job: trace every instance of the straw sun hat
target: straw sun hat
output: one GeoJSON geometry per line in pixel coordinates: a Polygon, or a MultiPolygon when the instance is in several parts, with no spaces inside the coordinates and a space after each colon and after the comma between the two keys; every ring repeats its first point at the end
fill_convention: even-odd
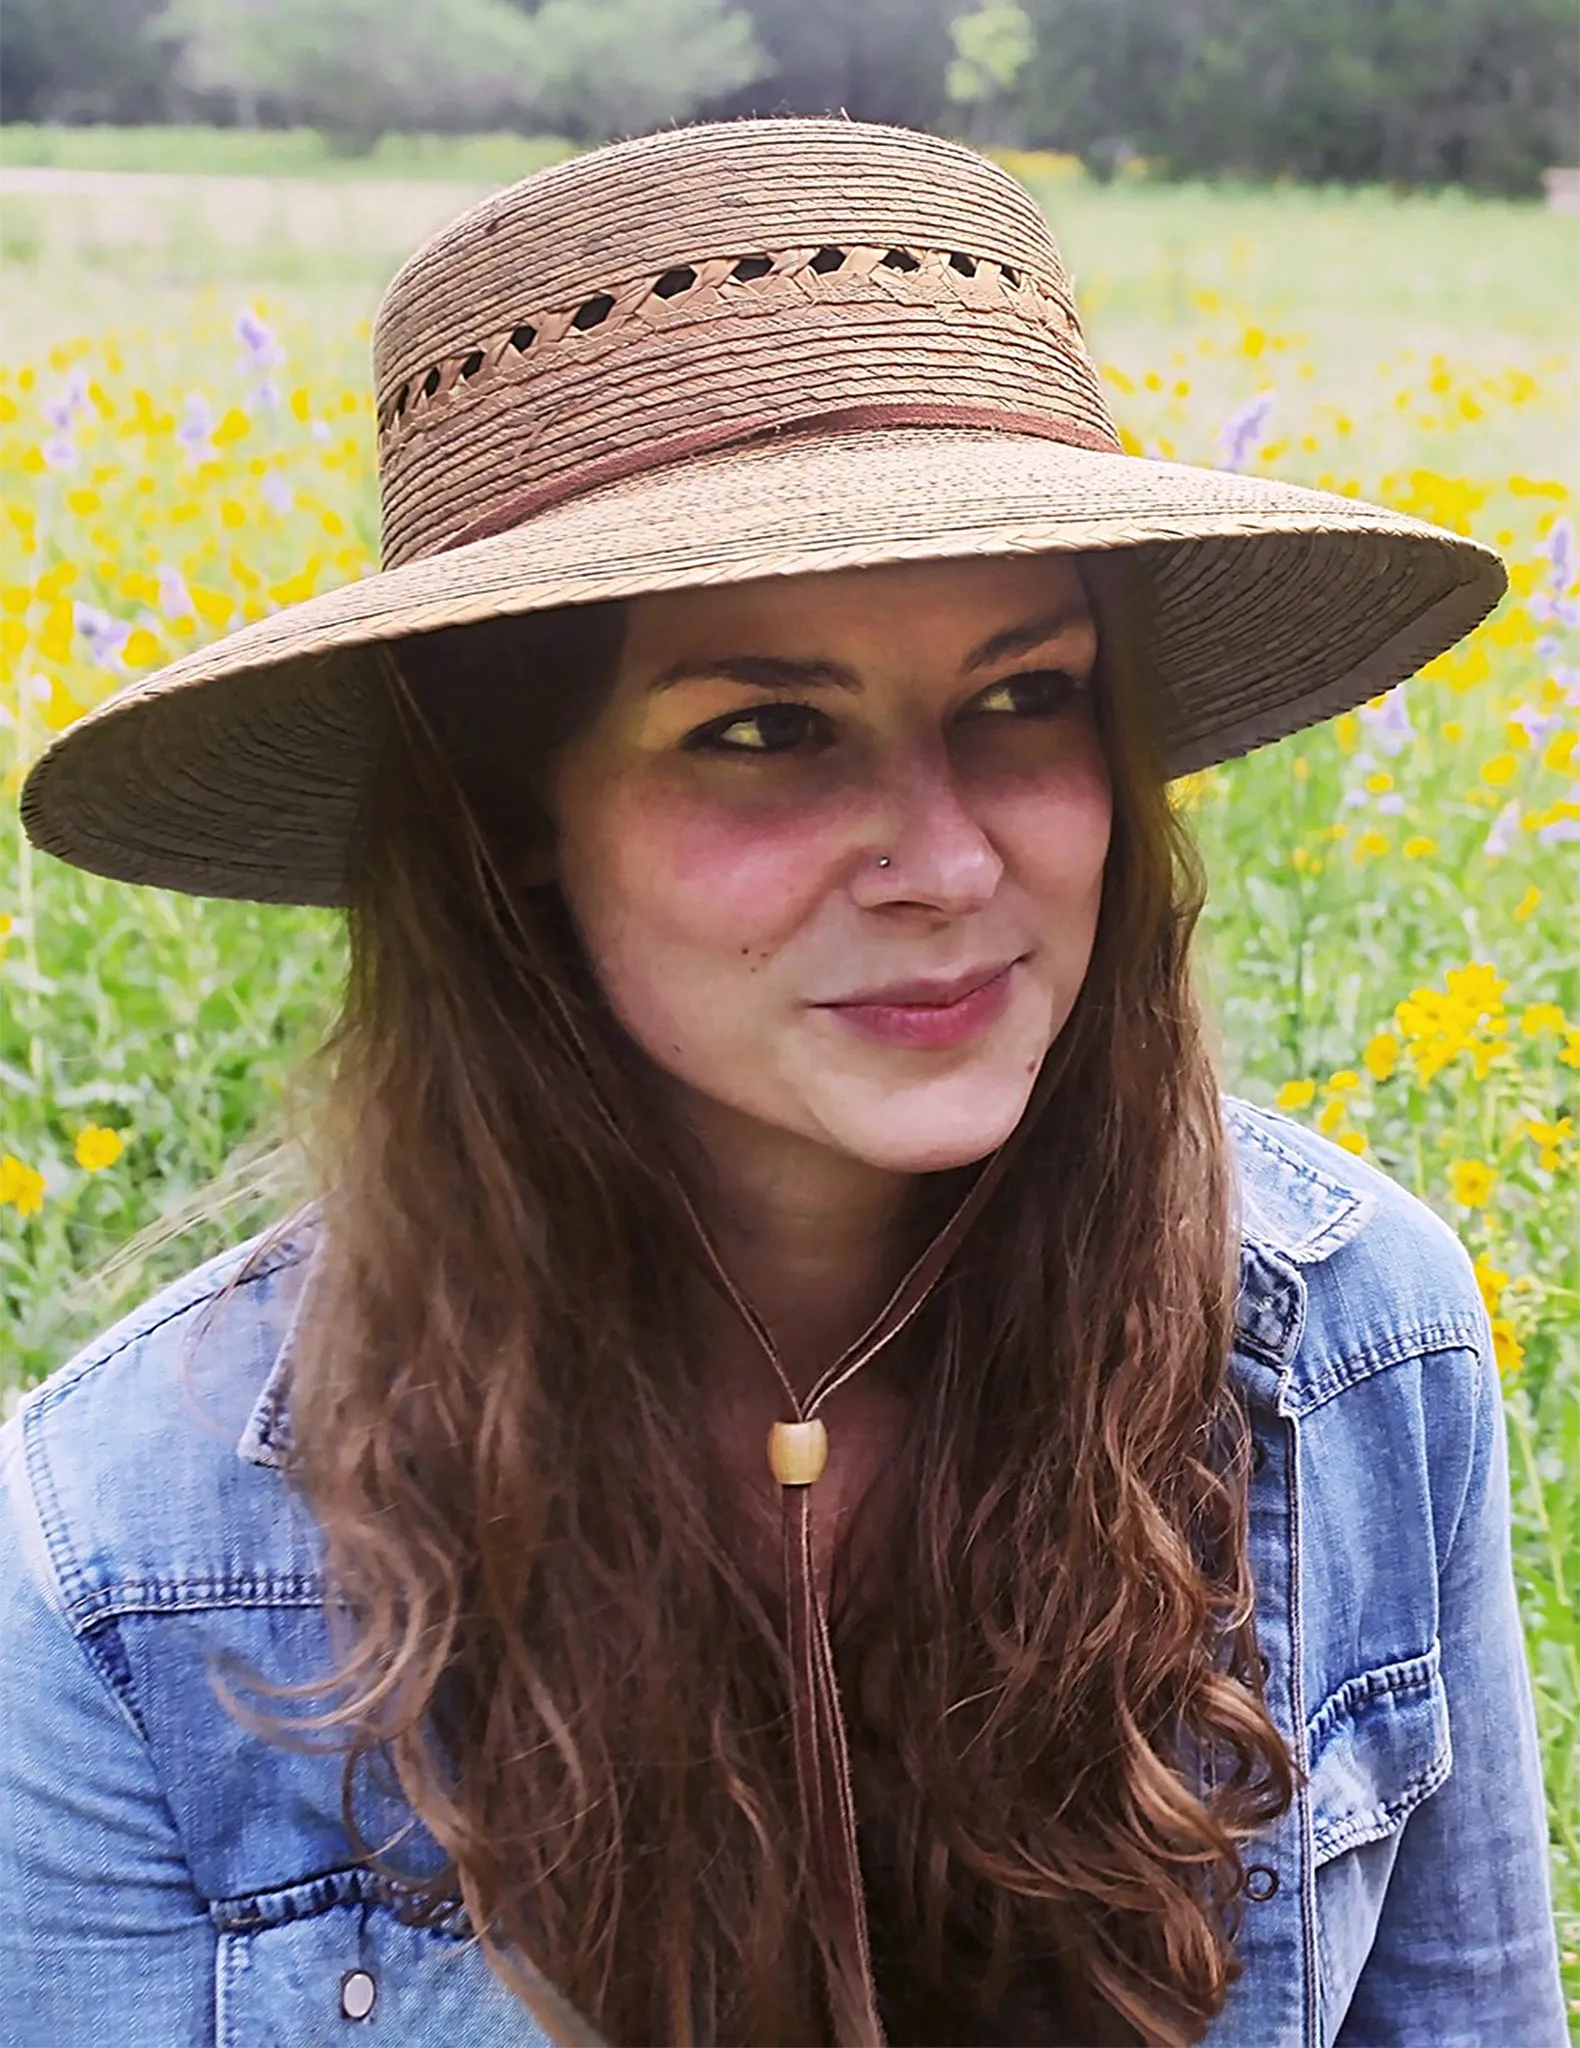
{"type": "Polygon", "coordinates": [[[130,685],[62,734],[34,766],[21,798],[25,826],[39,847],[109,876],[211,895],[321,904],[339,903],[381,684],[378,643],[499,615],[759,577],[917,559],[1048,550],[1135,549],[1145,591],[1163,752],[1171,775],[1223,760],[1343,710],[1401,680],[1480,621],[1506,587],[1500,559],[1477,543],[1380,507],[1263,478],[1139,458],[1122,451],[1058,253],[1040,213],[1018,183],[972,150],[919,132],[799,117],[679,128],[583,154],[485,198],[411,256],[385,292],[373,336],[383,563],[379,573],[276,612],[130,685]]]}

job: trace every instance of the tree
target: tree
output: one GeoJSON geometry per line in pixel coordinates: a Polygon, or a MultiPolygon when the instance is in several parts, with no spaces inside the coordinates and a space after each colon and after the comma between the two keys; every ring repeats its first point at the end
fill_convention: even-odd
{"type": "Polygon", "coordinates": [[[535,64],[541,80],[534,104],[540,119],[554,132],[597,140],[641,131],[686,117],[705,102],[720,99],[764,76],[771,67],[746,16],[723,0],[549,0],[529,20],[535,64]]]}
{"type": "Polygon", "coordinates": [[[953,52],[948,28],[961,0],[741,0],[772,67],[760,86],[737,97],[728,111],[743,113],[846,113],[853,118],[927,128],[949,127],[945,77],[953,52]]]}
{"type": "Polygon", "coordinates": [[[533,24],[501,0],[402,0],[397,8],[378,0],[171,0],[153,32],[180,44],[178,71],[195,89],[228,92],[244,103],[266,102],[285,116],[317,127],[348,150],[367,150],[389,129],[441,127],[500,116],[528,105],[536,92],[533,24]]]}
{"type": "Polygon", "coordinates": [[[1032,26],[1019,0],[982,0],[974,11],[957,17],[950,26],[955,55],[945,79],[950,102],[967,110],[967,121],[982,140],[1001,126],[1017,80],[1036,50],[1032,26]]]}
{"type": "Polygon", "coordinates": [[[1574,110],[1580,98],[1580,46],[1572,0],[1025,0],[1037,48],[1020,81],[1026,139],[1077,152],[1100,173],[1134,152],[1179,175],[1232,174],[1431,185],[1458,183],[1489,191],[1535,193],[1543,166],[1574,160],[1574,110]]]}
{"type": "Polygon", "coordinates": [[[146,33],[147,22],[158,10],[157,0],[4,0],[3,60],[0,64],[0,118],[7,122],[77,120],[140,122],[172,119],[167,66],[146,33]]]}
{"type": "Polygon", "coordinates": [[[951,37],[956,54],[946,77],[950,101],[969,105],[1008,95],[1036,49],[1031,24],[1019,0],[984,0],[973,12],[959,16],[951,23],[951,37]]]}

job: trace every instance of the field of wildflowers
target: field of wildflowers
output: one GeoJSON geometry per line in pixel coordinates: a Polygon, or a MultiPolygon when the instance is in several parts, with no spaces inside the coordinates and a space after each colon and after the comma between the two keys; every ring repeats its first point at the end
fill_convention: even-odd
{"type": "MultiPolygon", "coordinates": [[[[1510,565],[1513,589],[1491,620],[1419,676],[1348,717],[1180,786],[1214,878],[1201,959],[1229,1086],[1298,1115],[1420,1192],[1463,1236],[1492,1318],[1509,1422],[1518,1571],[1546,1760],[1555,1888],[1572,2010],[1580,2016],[1580,962],[1574,939],[1580,863],[1580,564],[1575,532],[1580,364],[1564,324],[1567,292],[1496,266],[1511,247],[1562,274],[1573,225],[1514,208],[1418,210],[1378,197],[1346,206],[1292,193],[1247,201],[1072,189],[1058,164],[1020,163],[1073,248],[1086,316],[1132,448],[1270,472],[1381,500],[1494,542],[1510,565]],[[1423,225],[1464,247],[1461,293],[1409,252],[1423,225]],[[1373,298],[1355,305],[1319,255],[1345,246],[1373,298]],[[1148,237],[1146,264],[1127,259],[1125,234],[1148,237]]],[[[132,286],[110,275],[99,323],[0,365],[0,767],[7,793],[0,833],[0,1392],[27,1384],[151,1282],[260,1222],[282,1199],[265,1147],[288,1119],[290,1078],[331,1004],[342,956],[332,919],[124,890],[28,854],[10,802],[22,769],[46,740],[119,683],[224,630],[372,567],[377,547],[365,326],[344,315],[345,285],[156,297],[179,324],[141,326],[132,286]],[[146,1233],[185,1204],[186,1230],[163,1244],[146,1233]]]]}

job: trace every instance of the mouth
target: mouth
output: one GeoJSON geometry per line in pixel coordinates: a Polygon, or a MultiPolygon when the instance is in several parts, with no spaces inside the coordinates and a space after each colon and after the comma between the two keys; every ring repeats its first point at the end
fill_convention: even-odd
{"type": "Polygon", "coordinates": [[[1027,955],[1010,961],[981,967],[949,978],[925,978],[892,984],[845,999],[814,1005],[864,1037],[882,1043],[917,1050],[943,1049],[959,1045],[985,1031],[1002,1013],[1010,998],[1015,971],[1027,955]]]}

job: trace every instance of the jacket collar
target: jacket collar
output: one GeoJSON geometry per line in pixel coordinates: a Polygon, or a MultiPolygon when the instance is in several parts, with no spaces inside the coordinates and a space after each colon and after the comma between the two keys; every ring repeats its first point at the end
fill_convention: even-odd
{"type": "Polygon", "coordinates": [[[1306,1317],[1308,1272],[1349,1242],[1376,1211],[1376,1198],[1368,1189],[1336,1177],[1281,1134],[1281,1120],[1227,1095],[1222,1108],[1236,1157],[1241,1241],[1240,1286],[1235,1335],[1235,1368],[1253,1390],[1271,1398],[1279,1414],[1294,1412],[1291,1384],[1306,1317]]]}
{"type": "MultiPolygon", "coordinates": [[[[1307,1298],[1305,1273],[1353,1238],[1377,1206],[1373,1194],[1337,1179],[1284,1139],[1269,1115],[1233,1097],[1223,1097],[1223,1111],[1237,1165],[1241,1246],[1235,1348],[1242,1374],[1271,1395],[1280,1413],[1288,1412],[1291,1371],[1304,1327],[1307,1298]]],[[[273,1324],[281,1333],[275,1356],[236,1448],[239,1458],[259,1466],[278,1467],[289,1444],[288,1388],[292,1356],[300,1334],[303,1309],[323,1243],[319,1211],[315,1205],[290,1230],[296,1270],[286,1274],[273,1324]]]]}

